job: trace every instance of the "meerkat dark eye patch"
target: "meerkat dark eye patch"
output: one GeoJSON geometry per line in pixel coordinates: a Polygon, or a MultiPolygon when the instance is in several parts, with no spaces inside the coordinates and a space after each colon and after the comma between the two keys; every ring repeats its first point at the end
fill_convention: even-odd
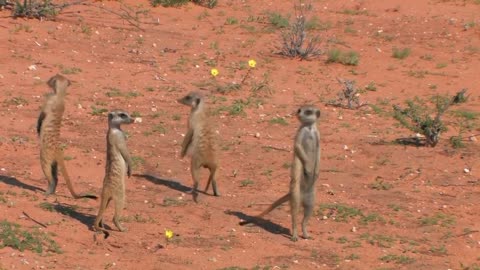
{"type": "Polygon", "coordinates": [[[123,112],[122,114],[121,112],[120,117],[124,119],[129,117],[125,114],[123,112]]]}
{"type": "Polygon", "coordinates": [[[189,95],[185,97],[186,100],[190,100],[191,99],[191,95],[190,97],[189,95]]]}
{"type": "Polygon", "coordinates": [[[319,118],[321,114],[320,110],[317,110],[316,113],[317,118],[319,118]]]}
{"type": "Polygon", "coordinates": [[[312,115],[313,113],[313,111],[309,109],[305,110],[304,114],[308,116],[312,115]]]}
{"type": "Polygon", "coordinates": [[[301,109],[298,109],[297,112],[297,114],[300,114],[301,113],[301,109]]]}

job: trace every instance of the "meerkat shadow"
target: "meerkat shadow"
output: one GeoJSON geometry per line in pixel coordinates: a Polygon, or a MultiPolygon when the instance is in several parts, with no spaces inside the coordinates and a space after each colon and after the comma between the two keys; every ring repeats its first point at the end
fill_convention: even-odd
{"type": "Polygon", "coordinates": [[[75,205],[73,205],[62,203],[57,203],[53,205],[54,212],[55,211],[63,215],[68,216],[79,221],[81,223],[88,227],[86,228],[91,228],[92,224],[94,223],[95,217],[94,215],[86,214],[83,213],[79,211],[79,207],[75,205]]]}
{"type": "MultiPolygon", "coordinates": [[[[144,174],[133,174],[133,176],[144,178],[149,181],[153,183],[158,185],[162,185],[170,188],[174,190],[186,193],[191,193],[192,189],[193,188],[184,185],[175,180],[158,177],[151,174],[146,173],[144,174]]],[[[199,193],[210,195],[200,190],[196,191],[199,193]]]]}
{"type": "Polygon", "coordinates": [[[415,137],[407,137],[403,138],[398,138],[394,140],[394,143],[407,146],[415,146],[420,147],[425,146],[427,145],[426,140],[421,138],[415,137]]]}
{"type": "Polygon", "coordinates": [[[2,182],[8,185],[19,187],[23,189],[24,189],[36,192],[37,191],[45,192],[46,191],[42,189],[28,184],[26,184],[13,177],[2,175],[0,175],[0,183],[2,182]]]}
{"type": "Polygon", "coordinates": [[[241,212],[228,210],[224,212],[226,214],[238,217],[239,219],[247,221],[251,221],[251,224],[253,224],[273,234],[279,234],[284,236],[288,238],[290,238],[290,231],[289,229],[263,218],[259,218],[254,216],[250,216],[241,212]]]}

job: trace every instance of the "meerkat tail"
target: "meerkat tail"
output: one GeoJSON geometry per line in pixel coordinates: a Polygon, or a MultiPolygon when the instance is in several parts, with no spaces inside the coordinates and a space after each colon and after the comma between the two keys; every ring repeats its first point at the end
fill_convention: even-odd
{"type": "Polygon", "coordinates": [[[269,208],[268,208],[260,214],[254,217],[254,219],[247,220],[239,222],[239,226],[240,224],[242,226],[253,222],[255,218],[261,218],[269,213],[282,204],[286,202],[290,199],[291,196],[290,193],[287,193],[287,194],[281,197],[276,201],[269,206],[269,208]]]}
{"type": "Polygon", "coordinates": [[[75,199],[84,198],[95,199],[96,201],[97,197],[97,196],[89,194],[78,194],[76,193],[70,180],[70,178],[66,169],[63,157],[64,156],[60,154],[57,160],[58,166],[60,168],[62,175],[64,178],[67,184],[67,186],[70,192],[75,199]]]}

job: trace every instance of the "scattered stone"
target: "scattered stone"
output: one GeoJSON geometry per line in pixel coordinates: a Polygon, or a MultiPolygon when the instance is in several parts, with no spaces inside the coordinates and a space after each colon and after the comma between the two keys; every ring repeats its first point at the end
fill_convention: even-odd
{"type": "Polygon", "coordinates": [[[356,227],[352,227],[352,230],[350,231],[355,232],[357,231],[356,227]]]}
{"type": "Polygon", "coordinates": [[[31,71],[33,71],[37,70],[37,69],[36,65],[31,65],[27,68],[31,71]]]}
{"type": "Polygon", "coordinates": [[[134,119],[134,123],[142,123],[142,118],[141,117],[137,117],[134,119]]]}
{"type": "Polygon", "coordinates": [[[470,173],[470,169],[466,168],[464,168],[464,172],[466,173],[470,173]]]}
{"type": "Polygon", "coordinates": [[[255,137],[258,138],[260,138],[260,133],[256,132],[258,133],[255,133],[255,137]]]}

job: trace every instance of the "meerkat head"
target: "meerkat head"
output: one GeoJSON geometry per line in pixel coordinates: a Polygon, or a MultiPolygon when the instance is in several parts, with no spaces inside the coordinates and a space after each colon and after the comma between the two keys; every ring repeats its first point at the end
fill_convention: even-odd
{"type": "Polygon", "coordinates": [[[56,75],[52,77],[47,81],[47,85],[53,89],[56,94],[59,91],[64,91],[67,87],[71,85],[71,82],[65,77],[59,74],[56,74],[56,75]]]}
{"type": "Polygon", "coordinates": [[[119,127],[122,124],[130,124],[134,122],[134,119],[126,112],[122,110],[118,109],[117,109],[108,113],[108,118],[109,126],[115,127],[119,127]]]}
{"type": "Polygon", "coordinates": [[[316,122],[319,118],[321,114],[319,109],[312,105],[307,105],[300,107],[297,111],[297,117],[301,123],[306,125],[310,125],[316,122]]]}
{"type": "Polygon", "coordinates": [[[179,103],[195,108],[200,104],[203,98],[203,97],[200,93],[196,92],[190,92],[185,96],[177,100],[179,103]]]}

